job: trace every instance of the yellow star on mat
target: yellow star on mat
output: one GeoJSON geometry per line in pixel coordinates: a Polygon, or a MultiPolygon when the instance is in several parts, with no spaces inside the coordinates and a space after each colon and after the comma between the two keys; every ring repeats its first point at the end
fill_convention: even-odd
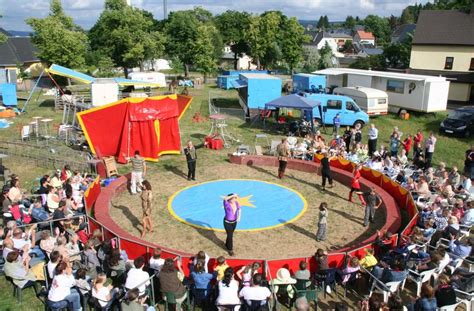
{"type": "MultiPolygon", "coordinates": [[[[251,200],[251,197],[252,199],[253,195],[248,195],[250,196],[242,197],[238,197],[237,201],[241,207],[245,207],[243,206],[254,208],[256,207],[251,200]]],[[[221,198],[224,198],[224,196],[221,196],[221,198]]]]}

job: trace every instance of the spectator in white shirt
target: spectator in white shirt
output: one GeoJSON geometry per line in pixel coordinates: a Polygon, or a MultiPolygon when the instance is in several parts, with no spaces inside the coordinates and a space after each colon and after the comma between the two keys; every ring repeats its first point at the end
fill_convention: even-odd
{"type": "Polygon", "coordinates": [[[243,287],[239,294],[239,296],[245,300],[246,304],[250,306],[252,303],[252,301],[260,301],[260,305],[266,305],[269,298],[271,298],[271,294],[270,290],[266,287],[261,286],[263,279],[262,274],[258,273],[253,276],[253,281],[252,285],[247,287],[243,287]]]}
{"type": "Polygon", "coordinates": [[[153,269],[155,273],[159,274],[164,264],[165,260],[161,258],[161,250],[160,248],[156,248],[155,250],[154,248],[153,254],[149,261],[149,265],[151,269],[153,269]]]}
{"type": "Polygon", "coordinates": [[[149,278],[149,274],[142,270],[145,264],[145,260],[143,257],[139,257],[134,260],[134,268],[130,269],[127,275],[127,280],[126,278],[125,286],[128,290],[136,287],[139,289],[140,295],[144,295],[146,288],[150,283],[149,278]]]}
{"type": "Polygon", "coordinates": [[[52,279],[53,279],[55,275],[55,271],[56,267],[58,264],[62,259],[61,255],[59,251],[53,251],[50,256],[50,260],[47,264],[47,269],[49,278],[52,279]]]}
{"type": "Polygon", "coordinates": [[[234,278],[234,270],[229,267],[224,271],[224,276],[222,280],[218,284],[218,292],[219,294],[216,301],[216,305],[220,311],[227,310],[227,309],[223,307],[218,306],[232,305],[236,305],[233,310],[237,311],[240,310],[240,299],[238,293],[239,287],[239,283],[234,278]]]}
{"type": "Polygon", "coordinates": [[[110,307],[113,303],[115,299],[116,290],[114,290],[112,285],[104,286],[107,279],[106,275],[104,273],[100,273],[94,280],[92,290],[92,296],[97,299],[101,307],[106,308],[110,307]]]}
{"type": "Polygon", "coordinates": [[[461,219],[460,223],[467,226],[471,226],[474,225],[474,203],[473,201],[469,201],[467,204],[468,209],[465,213],[463,217],[461,219]]]}
{"type": "Polygon", "coordinates": [[[57,308],[59,306],[59,302],[66,300],[71,303],[74,311],[82,311],[80,296],[76,289],[73,288],[76,282],[72,273],[72,268],[69,263],[64,261],[60,261],[57,266],[55,270],[56,275],[54,277],[48,294],[49,306],[53,308],[57,308]]]}

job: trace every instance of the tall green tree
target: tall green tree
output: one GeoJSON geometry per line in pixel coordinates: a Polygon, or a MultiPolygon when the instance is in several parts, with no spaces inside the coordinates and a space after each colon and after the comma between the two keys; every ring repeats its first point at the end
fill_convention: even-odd
{"type": "Polygon", "coordinates": [[[296,18],[293,17],[284,21],[281,45],[282,47],[282,56],[284,60],[288,66],[291,74],[293,74],[293,71],[299,64],[303,59],[303,44],[310,41],[310,37],[304,34],[304,27],[300,25],[300,24],[296,18]]]}
{"type": "Polygon", "coordinates": [[[364,21],[364,26],[366,31],[373,33],[377,41],[377,45],[382,45],[390,41],[390,33],[391,35],[390,26],[388,20],[385,18],[374,15],[368,15],[364,21]]]}
{"type": "Polygon", "coordinates": [[[249,47],[250,57],[251,55],[256,63],[258,69],[261,67],[261,61],[265,54],[267,49],[266,45],[266,41],[263,34],[262,35],[260,31],[262,22],[262,17],[258,16],[251,16],[250,19],[248,29],[245,33],[244,37],[249,47]]]}
{"type": "Polygon", "coordinates": [[[383,55],[387,67],[405,69],[409,67],[411,53],[411,49],[412,39],[413,38],[412,34],[408,34],[407,38],[403,42],[391,44],[385,47],[382,55],[383,55]]]}
{"type": "Polygon", "coordinates": [[[415,19],[414,17],[413,10],[408,7],[402,11],[402,13],[400,17],[400,24],[410,24],[415,23],[415,19]]]}
{"type": "Polygon", "coordinates": [[[372,55],[364,58],[360,58],[355,62],[349,65],[350,68],[363,69],[375,69],[382,70],[386,69],[386,65],[385,60],[383,55],[372,55]]]}
{"type": "Polygon", "coordinates": [[[213,39],[217,30],[215,27],[209,24],[203,24],[197,28],[197,35],[193,50],[195,54],[194,65],[197,71],[203,74],[204,78],[204,81],[206,84],[208,75],[216,71],[217,69],[217,60],[214,50],[213,39]]]}
{"type": "Polygon", "coordinates": [[[38,56],[41,61],[49,65],[53,63],[68,67],[77,68],[82,67],[85,62],[85,56],[88,45],[88,40],[86,34],[82,31],[80,27],[73,23],[73,19],[64,13],[60,0],[52,0],[50,4],[50,14],[45,18],[30,18],[25,21],[33,30],[32,41],[36,46],[38,50],[38,56]]]}
{"type": "Polygon", "coordinates": [[[349,15],[350,16],[347,16],[344,23],[343,24],[344,27],[348,29],[353,29],[357,23],[355,18],[353,16],[349,15]]]}
{"type": "Polygon", "coordinates": [[[329,21],[327,15],[323,16],[321,16],[318,21],[317,26],[318,29],[323,30],[329,29],[330,27],[329,21]]]}
{"type": "Polygon", "coordinates": [[[317,64],[318,70],[320,70],[325,69],[333,66],[332,60],[333,56],[332,50],[327,41],[325,45],[325,46],[319,50],[319,54],[318,65],[317,64]]]}
{"type": "Polygon", "coordinates": [[[245,33],[247,29],[248,31],[250,20],[250,14],[246,12],[242,12],[229,10],[215,17],[215,23],[218,30],[222,37],[223,42],[231,47],[231,49],[234,54],[234,69],[237,69],[237,58],[244,54],[249,54],[249,47],[245,39],[245,33]]]}
{"type": "Polygon", "coordinates": [[[91,29],[89,33],[90,44],[93,51],[99,51],[103,56],[108,57],[118,66],[121,66],[127,76],[128,69],[133,67],[142,66],[144,61],[157,58],[163,55],[165,39],[164,35],[155,29],[156,23],[150,14],[144,14],[142,10],[136,9],[128,6],[125,0],[106,0],[104,9],[96,23],[91,29]]]}
{"type": "MultiPolygon", "coordinates": [[[[1,33],[0,34],[0,44],[4,43],[5,41],[6,43],[7,37],[5,34],[1,33]]],[[[0,15],[0,18],[2,18],[2,15],[0,15]]]]}

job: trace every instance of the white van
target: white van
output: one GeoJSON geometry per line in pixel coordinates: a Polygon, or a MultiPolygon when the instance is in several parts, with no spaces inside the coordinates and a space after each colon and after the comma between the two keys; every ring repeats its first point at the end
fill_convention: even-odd
{"type": "Polygon", "coordinates": [[[355,87],[338,87],[333,90],[333,93],[339,95],[347,96],[353,99],[361,109],[365,111],[369,115],[386,115],[388,111],[388,94],[385,92],[377,89],[357,86],[355,87]]]}

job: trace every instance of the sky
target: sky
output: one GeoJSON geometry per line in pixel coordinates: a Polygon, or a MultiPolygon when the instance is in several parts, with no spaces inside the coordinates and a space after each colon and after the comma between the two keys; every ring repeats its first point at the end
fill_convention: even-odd
{"type": "MultiPolygon", "coordinates": [[[[313,20],[318,19],[322,15],[327,15],[330,21],[343,21],[347,15],[358,16],[362,18],[369,14],[374,14],[382,16],[399,15],[405,6],[419,2],[424,3],[428,0],[305,0],[224,0],[168,0],[168,11],[174,11],[186,9],[191,9],[196,6],[200,6],[216,14],[229,10],[237,10],[255,13],[261,13],[268,10],[279,10],[288,16],[294,16],[300,19],[313,20]]],[[[29,31],[29,26],[25,24],[24,19],[31,17],[43,17],[47,15],[49,10],[49,0],[0,0],[0,13],[3,17],[0,21],[0,26],[8,30],[29,31]]],[[[90,28],[95,22],[103,9],[104,0],[62,0],[63,6],[67,14],[73,17],[76,23],[86,29],[90,28]]],[[[157,19],[163,19],[163,0],[130,0],[132,5],[152,12],[157,19]]]]}

